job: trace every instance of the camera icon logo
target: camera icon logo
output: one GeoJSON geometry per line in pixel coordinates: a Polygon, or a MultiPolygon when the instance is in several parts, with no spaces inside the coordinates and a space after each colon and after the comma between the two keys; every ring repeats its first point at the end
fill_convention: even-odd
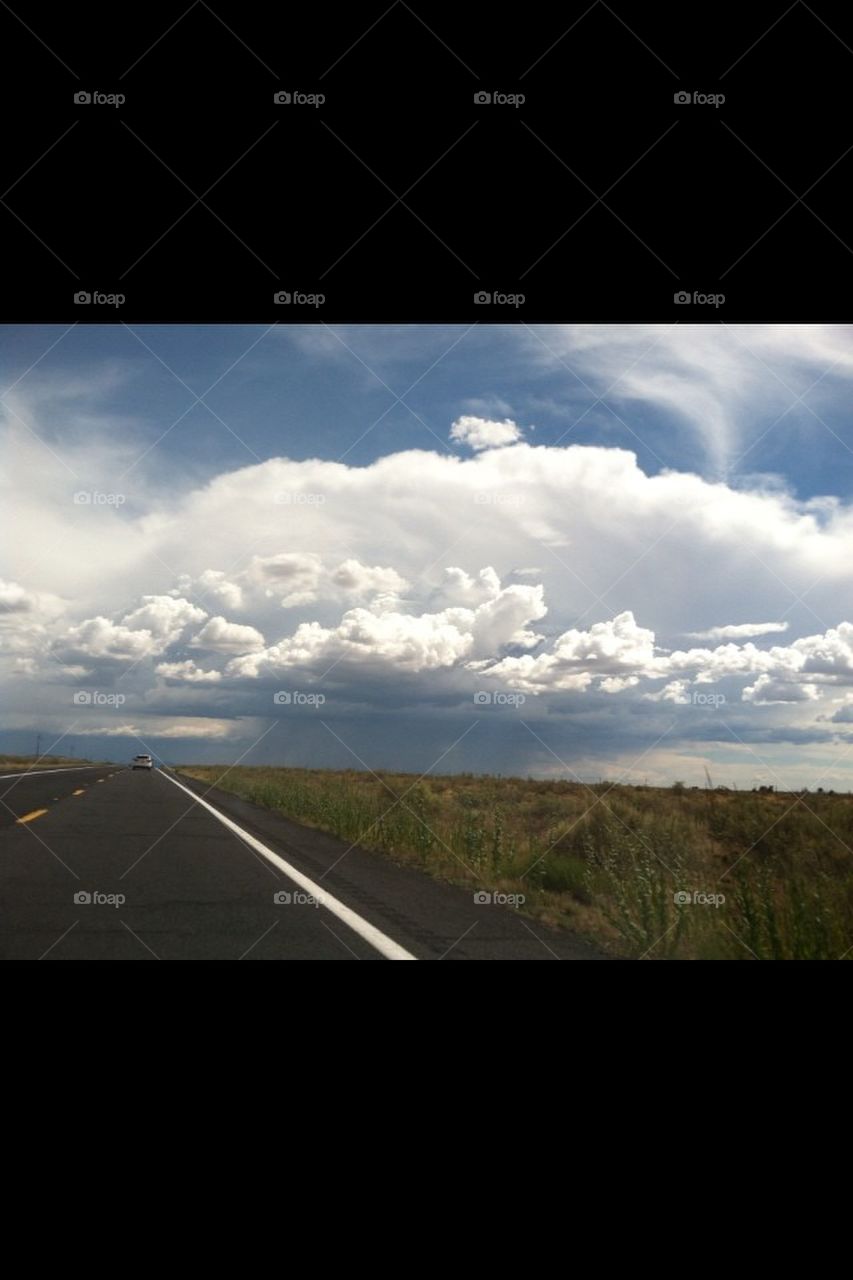
{"type": "Polygon", "coordinates": [[[289,705],[292,701],[292,694],[288,691],[279,691],[274,694],[273,700],[275,704],[282,705],[289,705]]]}
{"type": "Polygon", "coordinates": [[[474,294],[474,303],[478,305],[491,304],[491,293],[484,291],[480,291],[474,294]]]}
{"type": "Polygon", "coordinates": [[[88,905],[92,903],[92,894],[87,891],[79,891],[74,894],[73,899],[75,905],[88,905]]]}
{"type": "Polygon", "coordinates": [[[279,891],[273,894],[273,902],[278,905],[286,905],[292,903],[292,896],[290,892],[286,891],[279,891]]]}
{"type": "Polygon", "coordinates": [[[290,292],[281,291],[274,294],[274,303],[278,305],[286,305],[292,303],[292,296],[290,292]]]}
{"type": "Polygon", "coordinates": [[[487,905],[491,904],[492,896],[490,892],[484,891],[478,891],[474,893],[473,898],[474,904],[479,905],[487,905]]]}
{"type": "Polygon", "coordinates": [[[475,705],[485,705],[491,703],[492,699],[492,694],[487,691],[476,691],[474,694],[474,701],[475,705]]]}
{"type": "Polygon", "coordinates": [[[691,301],[691,295],[686,291],[680,291],[675,293],[674,298],[674,304],[689,304],[691,301]]]}
{"type": "Polygon", "coordinates": [[[673,899],[675,905],[680,906],[691,904],[691,896],[688,892],[682,891],[674,892],[673,899]]]}
{"type": "Polygon", "coordinates": [[[90,293],[85,291],[80,291],[74,294],[74,303],[78,305],[83,305],[90,304],[92,300],[92,297],[90,293]]]}
{"type": "Polygon", "coordinates": [[[77,690],[73,696],[73,703],[76,705],[90,705],[92,702],[92,696],[90,692],[83,690],[77,690]]]}
{"type": "Polygon", "coordinates": [[[274,94],[274,103],[279,104],[290,104],[292,101],[292,96],[290,92],[284,91],[279,91],[274,94]]]}
{"type": "Polygon", "coordinates": [[[74,494],[73,501],[75,505],[87,505],[91,504],[91,493],[84,491],[79,491],[74,494]]]}
{"type": "Polygon", "coordinates": [[[474,103],[479,105],[486,104],[490,104],[492,100],[492,96],[490,92],[484,91],[479,91],[474,93],[473,97],[474,103]]]}
{"type": "Polygon", "coordinates": [[[691,96],[689,92],[683,91],[679,91],[674,94],[674,103],[679,105],[688,104],[691,102],[691,96]]]}
{"type": "Polygon", "coordinates": [[[92,100],[92,96],[90,92],[84,91],[79,91],[74,93],[74,104],[91,104],[92,100]]]}

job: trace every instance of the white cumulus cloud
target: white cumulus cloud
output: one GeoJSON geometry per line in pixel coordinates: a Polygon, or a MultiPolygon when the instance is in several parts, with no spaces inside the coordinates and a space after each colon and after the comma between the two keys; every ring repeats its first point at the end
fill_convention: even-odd
{"type": "Polygon", "coordinates": [[[255,627],[229,622],[222,616],[217,616],[208,620],[204,627],[190,641],[191,647],[227,654],[239,654],[263,648],[265,643],[263,635],[255,627]]]}
{"type": "Polygon", "coordinates": [[[522,438],[522,431],[515,422],[508,418],[502,421],[491,420],[469,415],[462,415],[453,422],[450,433],[450,439],[466,444],[476,451],[501,447],[516,443],[522,438]]]}

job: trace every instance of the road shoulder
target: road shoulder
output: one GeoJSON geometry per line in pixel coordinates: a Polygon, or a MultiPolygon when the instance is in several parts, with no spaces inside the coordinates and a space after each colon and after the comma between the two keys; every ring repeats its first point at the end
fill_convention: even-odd
{"type": "Polygon", "coordinates": [[[551,929],[507,907],[475,902],[473,892],[432,878],[417,870],[400,866],[377,854],[347,843],[337,837],[308,827],[174,770],[174,776],[193,793],[201,797],[312,879],[421,959],[546,959],[597,960],[609,958],[592,944],[569,931],[551,929]]]}

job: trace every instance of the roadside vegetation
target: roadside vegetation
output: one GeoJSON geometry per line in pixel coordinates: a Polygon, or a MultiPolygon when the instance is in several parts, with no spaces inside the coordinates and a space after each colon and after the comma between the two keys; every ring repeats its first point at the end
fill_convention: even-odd
{"type": "Polygon", "coordinates": [[[94,762],[85,758],[56,755],[43,755],[39,757],[32,755],[0,755],[0,772],[11,773],[11,772],[33,770],[39,768],[52,768],[66,766],[95,764],[104,762],[94,762]]]}
{"type": "Polygon", "coordinates": [[[656,959],[837,959],[853,954],[853,795],[814,793],[739,792],[719,789],[656,788],[464,775],[418,778],[407,774],[223,766],[182,768],[184,774],[437,877],[472,889],[524,895],[523,911],[550,924],[572,928],[615,955],[656,959]]]}

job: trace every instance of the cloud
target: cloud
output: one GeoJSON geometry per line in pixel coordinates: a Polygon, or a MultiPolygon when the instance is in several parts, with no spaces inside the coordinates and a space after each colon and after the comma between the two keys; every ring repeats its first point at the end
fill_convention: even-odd
{"type": "Polygon", "coordinates": [[[522,432],[515,422],[508,418],[503,421],[497,421],[469,415],[462,415],[453,422],[450,433],[450,439],[469,445],[473,449],[478,451],[514,444],[522,438],[522,432]]]}
{"type": "MultiPolygon", "coordinates": [[[[0,579],[0,651],[7,653],[30,653],[43,645],[48,634],[48,628],[65,609],[65,603],[58,597],[49,593],[27,590],[17,582],[0,579]]],[[[24,671],[25,667],[17,666],[19,672],[24,671]]]]}
{"type": "Polygon", "coordinates": [[[261,585],[269,596],[280,593],[279,603],[284,607],[295,607],[311,603],[317,599],[319,586],[323,575],[323,562],[320,556],[313,552],[286,552],[268,556],[254,556],[246,577],[252,582],[261,585]]]}
{"type": "MultiPolygon", "coordinates": [[[[681,471],[647,476],[629,451],[594,446],[534,447],[522,443],[461,458],[423,452],[389,455],[366,467],[275,460],[223,474],[210,484],[189,492],[146,526],[139,566],[130,571],[122,564],[120,591],[135,580],[143,591],[154,554],[197,578],[212,564],[237,561],[242,548],[257,543],[257,551],[227,575],[240,586],[252,624],[257,626],[261,599],[294,608],[345,597],[344,586],[358,587],[350,562],[397,575],[408,584],[432,585],[448,563],[471,575],[490,563],[505,581],[516,565],[539,565],[545,582],[559,580],[559,595],[550,602],[566,620],[585,612],[618,581],[614,612],[630,607],[638,618],[652,601],[657,631],[670,635],[706,630],[750,608],[769,618],[789,607],[792,596],[810,589],[808,602],[819,616],[834,609],[840,587],[853,578],[853,510],[836,500],[799,502],[788,495],[737,490],[681,471]],[[298,521],[285,519],[273,496],[284,488],[298,488],[325,494],[323,508],[300,508],[298,521]],[[495,501],[477,504],[484,493],[495,501]]],[[[116,588],[109,555],[101,557],[108,590],[116,588]]],[[[367,591],[378,583],[365,572],[360,585],[367,591]]]]}
{"type": "Polygon", "coordinates": [[[83,662],[87,659],[107,660],[111,662],[127,662],[162,653],[179,638],[190,624],[202,621],[206,616],[205,612],[184,599],[163,595],[145,595],[141,606],[127,614],[117,623],[100,614],[70,628],[52,643],[52,652],[63,663],[83,662]]]}
{"type": "MultiPolygon", "coordinates": [[[[179,644],[229,656],[228,683],[300,665],[320,673],[335,662],[336,677],[365,663],[409,675],[422,671],[479,670],[544,694],[593,689],[626,697],[648,691],[649,682],[685,679],[702,683],[764,675],[797,683],[844,682],[853,667],[853,644],[847,623],[769,650],[734,641],[783,629],[784,623],[718,623],[720,616],[772,616],[789,607],[791,593],[806,593],[814,612],[830,611],[853,577],[853,510],[836,500],[798,502],[788,494],[736,490],[689,473],[645,474],[628,451],[589,446],[535,447],[522,442],[464,459],[424,452],[389,455],[366,467],[278,459],[224,474],[141,520],[139,565],[129,571],[121,553],[118,572],[121,594],[163,567],[161,591],[143,594],[139,607],[112,614],[101,607],[18,651],[36,657],[49,641],[53,655],[74,668],[162,657],[185,684],[204,684],[179,644]],[[240,599],[246,622],[230,622],[177,593],[185,584],[240,599]],[[323,508],[301,508],[297,522],[273,500],[284,487],[325,493],[323,508]],[[725,644],[669,650],[665,641],[684,634],[725,639],[725,644]],[[282,627],[281,607],[303,611],[294,623],[282,627]],[[517,496],[520,502],[477,503],[484,492],[499,498],[517,496]],[[239,547],[258,548],[240,562],[239,547]],[[548,616],[547,634],[534,626],[548,616]],[[168,581],[169,564],[182,570],[168,581]],[[232,564],[227,574],[210,564],[232,564]]],[[[103,602],[117,593],[109,542],[102,550],[103,602]]],[[[27,586],[9,590],[6,601],[21,615],[27,586]]],[[[38,585],[61,587],[66,559],[38,585]]],[[[66,549],[76,563],[78,548],[70,531],[66,549]]]]}
{"type": "Polygon", "coordinates": [[[821,697],[820,684],[853,684],[853,624],[844,622],[822,634],[801,637],[789,645],[760,649],[751,642],[668,652],[656,645],[654,632],[638,625],[631,611],[625,611],[611,620],[595,624],[585,631],[572,629],[559,636],[550,649],[533,655],[509,656],[482,669],[483,673],[510,683],[516,688],[532,693],[586,689],[597,675],[605,677],[596,687],[603,692],[620,692],[642,680],[654,680],[678,675],[682,678],[670,682],[656,700],[684,701],[688,681],[701,685],[714,684],[731,677],[759,675],[755,683],[742,689],[742,700],[760,705],[814,701],[821,697]]]}
{"type": "Polygon", "coordinates": [[[284,608],[294,608],[310,604],[320,599],[367,598],[377,595],[395,596],[410,584],[391,566],[365,564],[351,556],[333,568],[319,555],[313,552],[284,552],[271,556],[255,556],[244,578],[249,589],[260,586],[269,598],[284,589],[279,601],[284,608]]]}
{"type": "Polygon", "coordinates": [[[239,735],[242,731],[239,725],[227,720],[216,720],[206,717],[184,717],[178,723],[173,719],[152,718],[143,721],[141,725],[135,722],[118,725],[104,724],[96,726],[76,727],[74,731],[78,737],[135,738],[142,742],[161,739],[174,740],[179,739],[222,740],[239,735]]]}
{"type": "Polygon", "coordinates": [[[23,588],[19,584],[0,580],[0,614],[7,614],[27,612],[33,608],[34,598],[23,588]]]}
{"type": "Polygon", "coordinates": [[[160,663],[155,668],[155,672],[167,680],[200,684],[218,683],[222,678],[222,673],[217,670],[204,670],[196,666],[194,660],[185,660],[180,662],[160,663]]]}
{"type": "Polygon", "coordinates": [[[772,678],[766,673],[760,676],[754,685],[745,687],[742,694],[743,700],[758,705],[780,704],[814,701],[822,696],[817,685],[813,683],[797,683],[772,678]]]}
{"type": "Polygon", "coordinates": [[[676,704],[686,704],[690,702],[690,697],[688,692],[689,682],[684,680],[676,680],[668,683],[664,688],[657,692],[644,695],[646,698],[672,702],[676,704]]]}
{"type": "Polygon", "coordinates": [[[610,693],[621,692],[626,689],[636,686],[639,682],[639,677],[631,675],[629,676],[609,676],[602,679],[598,687],[602,691],[610,693]]]}
{"type": "MultiPolygon", "coordinates": [[[[848,694],[841,701],[842,705],[828,719],[832,723],[853,723],[853,694],[848,694]]],[[[826,717],[817,717],[820,719],[827,719],[826,717]]]]}
{"type": "Polygon", "coordinates": [[[177,581],[177,585],[169,590],[168,594],[173,597],[192,595],[207,603],[211,598],[231,609],[241,609],[244,605],[243,592],[239,583],[229,580],[223,571],[207,569],[196,577],[188,574],[179,574],[177,581]]]}
{"type": "Polygon", "coordinates": [[[393,595],[405,590],[408,585],[407,581],[391,567],[362,565],[358,560],[351,558],[345,561],[330,573],[331,582],[347,595],[366,596],[376,593],[393,595]]]}
{"type": "Polygon", "coordinates": [[[580,376],[593,394],[600,395],[630,423],[637,418],[637,408],[645,406],[689,428],[713,467],[722,473],[728,463],[754,439],[788,411],[801,417],[813,429],[824,430],[797,398],[809,392],[809,402],[820,410],[823,398],[831,394],[833,380],[853,378],[853,328],[843,325],[740,324],[736,325],[588,325],[539,326],[532,334],[525,330],[517,335],[534,361],[559,369],[569,365],[575,381],[580,376]]]}
{"type": "Polygon", "coordinates": [[[459,567],[449,566],[444,569],[444,580],[436,595],[436,600],[451,605],[459,605],[474,607],[489,600],[495,599],[500,593],[501,588],[500,579],[493,567],[489,566],[481,569],[475,577],[459,567]]]}
{"type": "Polygon", "coordinates": [[[191,647],[227,654],[239,654],[263,648],[265,643],[263,635],[252,626],[231,623],[221,616],[217,616],[210,619],[196,636],[190,642],[191,647]]]}
{"type": "MultiPolygon", "coordinates": [[[[853,633],[837,612],[853,585],[853,504],[833,495],[801,500],[783,489],[709,481],[692,469],[645,471],[632,451],[598,445],[532,446],[508,417],[513,437],[462,430],[473,452],[444,453],[428,448],[391,453],[365,465],[277,457],[163,491],[136,472],[133,499],[121,512],[73,506],[72,493],[95,482],[67,476],[51,456],[16,439],[0,476],[28,476],[25,497],[16,507],[16,537],[3,546],[0,633],[22,662],[3,688],[14,724],[50,723],[58,681],[116,679],[154,715],[183,717],[264,715],[265,683],[288,671],[319,681],[340,706],[359,705],[388,718],[384,742],[393,754],[408,740],[389,710],[404,705],[438,725],[470,704],[471,691],[483,680],[537,694],[526,710],[601,751],[643,750],[691,695],[692,687],[720,683],[745,741],[750,727],[805,740],[814,730],[816,696],[853,683],[853,633]],[[282,492],[322,495],[322,503],[280,504],[282,492]],[[746,621],[786,616],[790,626],[746,621]]],[[[716,413],[726,412],[735,440],[743,417],[732,367],[707,376],[716,413]]],[[[612,367],[639,354],[637,335],[615,334],[612,367]]],[[[655,385],[634,386],[634,407],[655,404],[655,385]]],[[[96,457],[94,447],[83,463],[108,474],[113,454],[96,457]]],[[[604,338],[587,346],[593,366],[604,338]]]]}
{"type": "Polygon", "coordinates": [[[764,634],[786,632],[789,626],[789,622],[770,622],[762,623],[727,624],[713,627],[701,632],[686,632],[687,638],[716,640],[725,639],[743,639],[760,636],[764,634]]]}
{"type": "Polygon", "coordinates": [[[482,658],[512,644],[529,642],[525,624],[543,617],[546,612],[541,586],[511,585],[501,589],[499,583],[496,590],[476,608],[450,607],[433,613],[411,614],[387,606],[378,611],[362,607],[347,610],[336,627],[325,627],[316,621],[301,624],[294,633],[263,651],[231,660],[227,668],[227,675],[255,679],[264,675],[275,675],[297,666],[320,674],[322,667],[345,662],[352,667],[388,668],[410,673],[452,668],[468,659],[482,658]]]}
{"type": "Polygon", "coordinates": [[[546,689],[567,691],[587,688],[595,676],[610,677],[600,688],[608,692],[618,692],[626,687],[625,678],[642,674],[656,675],[655,637],[652,631],[638,626],[631,611],[625,611],[611,620],[597,623],[585,631],[570,629],[557,638],[551,651],[536,656],[528,655],[506,657],[485,670],[485,674],[511,683],[514,688],[535,693],[546,689]]]}
{"type": "Polygon", "coordinates": [[[63,663],[83,662],[87,659],[98,659],[125,663],[162,652],[166,646],[146,630],[132,630],[122,625],[117,625],[101,614],[68,629],[52,646],[52,653],[63,663]]]}
{"type": "Polygon", "coordinates": [[[166,595],[145,595],[141,606],[126,615],[122,620],[122,625],[131,630],[146,631],[165,647],[177,639],[188,625],[201,621],[206,616],[206,612],[182,597],[176,598],[166,595]]]}
{"type": "Polygon", "coordinates": [[[401,671],[423,671],[452,666],[470,653],[473,641],[467,622],[466,611],[447,611],[442,614],[416,616],[393,613],[377,615],[364,608],[357,608],[346,613],[336,628],[326,628],[315,622],[301,624],[293,634],[258,654],[232,660],[228,667],[228,674],[255,678],[261,675],[274,675],[295,667],[318,670],[331,663],[338,664],[344,659],[356,665],[386,665],[401,671]]]}

